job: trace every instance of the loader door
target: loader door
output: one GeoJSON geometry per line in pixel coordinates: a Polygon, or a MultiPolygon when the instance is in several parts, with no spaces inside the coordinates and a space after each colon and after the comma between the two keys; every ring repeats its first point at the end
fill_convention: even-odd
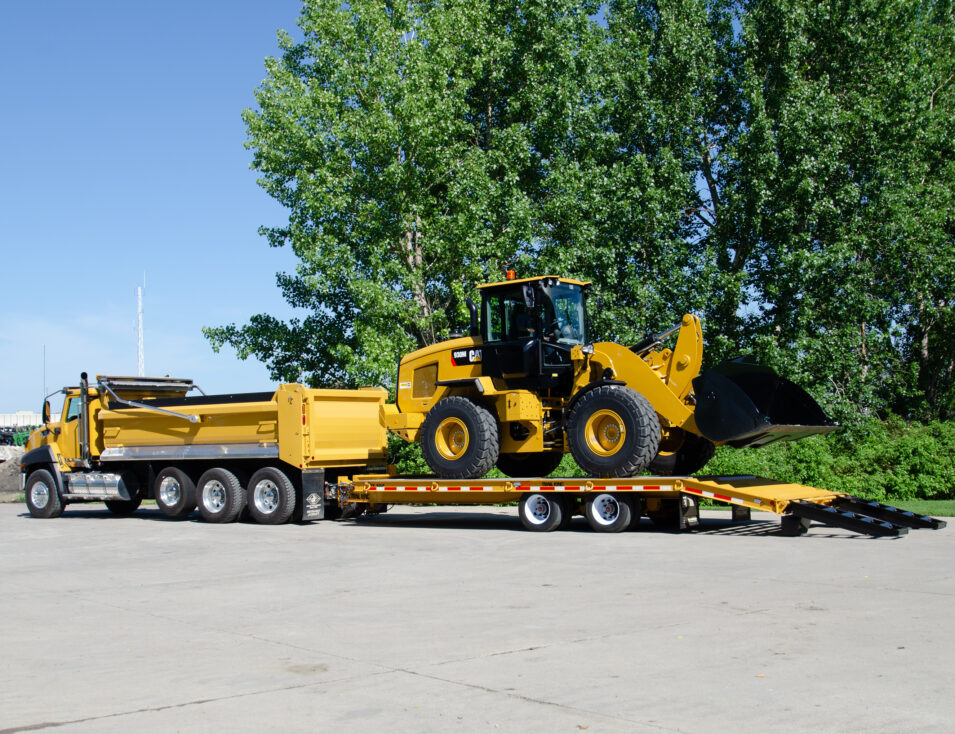
{"type": "Polygon", "coordinates": [[[485,295],[483,302],[482,332],[483,342],[482,350],[483,374],[487,376],[523,381],[539,375],[540,316],[532,296],[528,297],[523,287],[517,286],[485,295]]]}

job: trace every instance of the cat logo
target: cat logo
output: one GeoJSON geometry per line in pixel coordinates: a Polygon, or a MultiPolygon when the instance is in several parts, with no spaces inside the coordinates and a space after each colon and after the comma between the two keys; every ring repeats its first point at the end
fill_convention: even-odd
{"type": "Polygon", "coordinates": [[[481,349],[473,348],[469,349],[452,350],[451,358],[453,366],[460,366],[480,363],[482,359],[481,349]]]}

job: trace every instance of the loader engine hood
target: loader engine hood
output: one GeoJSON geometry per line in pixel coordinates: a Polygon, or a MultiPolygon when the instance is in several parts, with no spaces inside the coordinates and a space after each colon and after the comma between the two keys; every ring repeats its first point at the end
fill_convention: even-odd
{"type": "Polygon", "coordinates": [[[742,358],[723,363],[700,374],[693,382],[696,399],[695,420],[698,428],[706,438],[717,443],[726,443],[736,448],[755,447],[775,442],[796,440],[817,434],[829,433],[839,427],[805,390],[775,373],[771,368],[755,364],[742,358]]]}

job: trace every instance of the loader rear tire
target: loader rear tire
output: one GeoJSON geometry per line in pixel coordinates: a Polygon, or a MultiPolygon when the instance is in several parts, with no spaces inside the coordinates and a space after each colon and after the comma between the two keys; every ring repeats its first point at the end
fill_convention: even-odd
{"type": "Polygon", "coordinates": [[[483,477],[497,463],[500,447],[498,423],[490,411],[482,405],[462,396],[452,396],[440,400],[428,413],[421,427],[421,441],[423,457],[433,472],[442,478],[455,479],[474,479],[483,477]]]}
{"type": "Polygon", "coordinates": [[[666,450],[666,445],[661,445],[660,450],[650,464],[650,470],[653,474],[661,476],[682,476],[695,474],[712,458],[715,452],[715,445],[706,438],[681,431],[679,436],[674,436],[672,440],[675,445],[670,446],[671,450],[666,450]]]}
{"type": "Polygon", "coordinates": [[[658,452],[660,437],[660,425],[656,413],[646,398],[632,389],[621,386],[605,385],[593,389],[582,396],[571,411],[568,422],[567,437],[573,457],[586,474],[599,477],[622,477],[633,476],[646,472],[651,462],[658,452]]]}
{"type": "Polygon", "coordinates": [[[504,475],[511,477],[545,477],[550,475],[560,463],[563,457],[562,452],[540,452],[536,453],[512,454],[499,454],[496,466],[504,475]]]}

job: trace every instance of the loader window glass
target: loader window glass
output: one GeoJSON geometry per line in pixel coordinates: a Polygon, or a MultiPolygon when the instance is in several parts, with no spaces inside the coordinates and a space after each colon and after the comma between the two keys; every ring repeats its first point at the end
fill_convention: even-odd
{"type": "Polygon", "coordinates": [[[544,309],[543,320],[544,340],[568,346],[584,344],[586,341],[583,293],[580,287],[572,284],[561,284],[544,288],[544,309]]]}
{"type": "Polygon", "coordinates": [[[527,307],[522,291],[487,297],[485,301],[485,321],[487,332],[487,342],[512,341],[522,339],[528,339],[534,336],[534,322],[531,310],[527,307]]]}

